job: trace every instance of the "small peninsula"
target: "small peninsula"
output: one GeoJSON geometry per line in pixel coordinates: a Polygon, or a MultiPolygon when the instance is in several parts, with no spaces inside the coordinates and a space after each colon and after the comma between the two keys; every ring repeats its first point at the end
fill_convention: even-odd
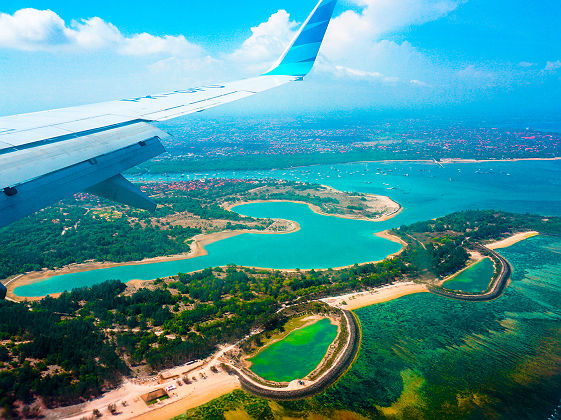
{"type": "Polygon", "coordinates": [[[53,276],[127,265],[136,265],[188,259],[206,255],[205,246],[220,240],[245,233],[284,234],[297,231],[300,227],[294,221],[278,219],[265,219],[243,216],[231,210],[232,206],[246,202],[264,200],[271,201],[278,200],[305,203],[315,212],[319,214],[371,221],[382,220],[395,216],[402,207],[387,197],[368,194],[342,192],[320,185],[278,180],[202,180],[186,182],[148,183],[144,188],[160,204],[154,214],[108,203],[91,196],[79,195],[77,201],[67,201],[36,214],[2,231],[0,238],[0,277],[8,289],[8,296],[13,299],[19,299],[13,292],[17,287],[38,282],[53,276]],[[22,236],[31,239],[22,241],[22,236]]]}

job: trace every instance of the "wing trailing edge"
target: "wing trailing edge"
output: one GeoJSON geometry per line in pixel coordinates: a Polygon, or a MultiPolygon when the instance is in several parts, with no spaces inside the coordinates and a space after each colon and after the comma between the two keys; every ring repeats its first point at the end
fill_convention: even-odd
{"type": "Polygon", "coordinates": [[[152,200],[138,188],[119,174],[87,189],[86,192],[123,204],[153,212],[157,207],[156,203],[152,200]]]}
{"type": "Polygon", "coordinates": [[[149,210],[155,210],[155,204],[119,174],[166,151],[160,141],[169,135],[148,124],[155,121],[163,121],[191,114],[245,98],[302,79],[313,67],[335,8],[336,0],[320,0],[276,65],[265,74],[250,79],[195,88],[181,89],[166,93],[81,106],[5,117],[0,117],[0,228],[81,191],[87,191],[129,205],[149,210]]]}

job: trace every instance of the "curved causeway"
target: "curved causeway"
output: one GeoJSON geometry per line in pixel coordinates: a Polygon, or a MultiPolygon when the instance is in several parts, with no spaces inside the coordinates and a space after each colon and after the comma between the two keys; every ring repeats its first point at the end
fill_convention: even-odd
{"type": "Polygon", "coordinates": [[[310,397],[319,394],[335,383],[351,366],[358,354],[361,340],[361,334],[359,322],[356,316],[351,311],[343,310],[343,313],[347,322],[349,335],[346,347],[338,359],[320,378],[306,386],[301,388],[293,389],[272,388],[262,385],[251,379],[234,367],[234,371],[241,383],[242,389],[254,395],[271,400],[281,401],[290,400],[296,400],[310,397]]]}
{"type": "Polygon", "coordinates": [[[500,297],[506,288],[512,274],[512,269],[510,263],[501,255],[495,251],[480,244],[474,244],[474,247],[479,249],[483,253],[489,255],[496,263],[500,264],[501,270],[498,276],[496,276],[485,292],[477,294],[451,290],[443,287],[429,286],[429,291],[434,294],[452,299],[464,301],[479,302],[484,302],[491,301],[500,297]]]}

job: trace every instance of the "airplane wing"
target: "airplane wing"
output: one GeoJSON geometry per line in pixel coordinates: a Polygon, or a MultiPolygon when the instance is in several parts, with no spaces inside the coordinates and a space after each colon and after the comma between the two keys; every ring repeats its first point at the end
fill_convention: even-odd
{"type": "Polygon", "coordinates": [[[270,71],[258,77],[234,82],[177,90],[170,92],[97,104],[4,117],[0,117],[0,228],[80,191],[85,191],[129,205],[150,210],[155,210],[156,204],[122,176],[122,172],[164,152],[161,140],[169,135],[153,126],[151,122],[162,121],[198,112],[247,97],[295,81],[301,80],[312,70],[336,4],[336,0],[320,0],[286,51],[270,71]]]}

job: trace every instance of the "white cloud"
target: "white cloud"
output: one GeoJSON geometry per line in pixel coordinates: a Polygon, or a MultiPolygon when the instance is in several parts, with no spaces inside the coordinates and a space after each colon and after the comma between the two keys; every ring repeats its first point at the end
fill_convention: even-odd
{"type": "Polygon", "coordinates": [[[426,88],[430,88],[434,87],[425,82],[418,80],[414,79],[409,81],[411,85],[426,88]]]}
{"type": "Polygon", "coordinates": [[[338,65],[334,67],[337,72],[336,74],[342,76],[349,76],[353,78],[362,79],[366,79],[383,80],[385,76],[381,73],[377,72],[369,72],[355,69],[343,66],[338,65]]]}
{"type": "Polygon", "coordinates": [[[394,85],[401,82],[403,85],[408,84],[415,87],[430,88],[433,87],[429,84],[420,80],[414,79],[410,80],[407,82],[402,81],[398,76],[387,76],[378,72],[369,72],[338,65],[334,67],[335,70],[334,74],[339,77],[347,77],[359,80],[364,80],[373,82],[377,82],[385,84],[394,85]]]}
{"type": "Polygon", "coordinates": [[[260,68],[264,72],[279,57],[293,38],[298,27],[298,23],[290,19],[290,15],[284,10],[280,10],[274,14],[265,22],[255,27],[251,28],[252,35],[242,44],[240,48],[233,53],[225,57],[226,60],[236,62],[247,67],[260,68]]]}
{"type": "Polygon", "coordinates": [[[558,60],[554,62],[550,61],[547,62],[544,70],[547,72],[555,72],[559,69],[561,68],[561,61],[559,60],[558,60]]]}
{"type": "Polygon", "coordinates": [[[355,50],[357,45],[363,46],[380,40],[384,34],[397,31],[413,25],[418,25],[438,19],[452,12],[466,0],[350,0],[357,5],[364,8],[360,11],[348,10],[333,20],[328,35],[327,43],[330,54],[343,55],[348,49],[355,50]]]}
{"type": "Polygon", "coordinates": [[[523,61],[518,64],[521,67],[526,68],[530,68],[536,66],[536,63],[524,61],[523,61]]]}
{"type": "Polygon", "coordinates": [[[177,57],[186,56],[198,57],[203,55],[204,51],[201,47],[188,41],[184,36],[171,36],[167,35],[162,37],[157,37],[146,33],[142,33],[129,38],[123,38],[119,52],[126,55],[144,55],[165,54],[177,57]]]}
{"type": "MultiPolygon", "coordinates": [[[[395,76],[387,76],[381,73],[377,72],[369,72],[338,65],[334,67],[335,71],[334,74],[339,77],[349,77],[358,80],[366,80],[379,82],[389,84],[395,84],[401,81],[399,77],[395,76]]],[[[329,68],[324,69],[328,70],[329,68]]]]}
{"type": "Polygon", "coordinates": [[[78,21],[72,21],[69,26],[54,12],[50,10],[40,10],[28,8],[19,10],[12,15],[0,13],[0,48],[33,51],[47,51],[51,52],[93,50],[112,48],[119,53],[125,55],[147,55],[164,54],[176,56],[198,56],[202,54],[202,49],[186,40],[184,36],[168,36],[158,37],[146,33],[125,37],[118,28],[98,17],[91,18],[78,21]]]}
{"type": "MultiPolygon", "coordinates": [[[[384,75],[378,79],[387,83],[403,81],[403,86],[428,87],[439,83],[438,78],[443,70],[448,73],[446,77],[450,77],[451,70],[441,67],[407,41],[397,42],[386,39],[386,35],[397,32],[414,25],[418,25],[444,17],[459,7],[466,0],[348,0],[353,4],[360,7],[360,11],[347,10],[333,20],[328,31],[322,53],[332,66],[342,66],[353,69],[356,73],[346,72],[347,77],[357,78],[356,70],[368,75],[384,75]]],[[[340,76],[344,74],[340,71],[332,71],[340,76]]]]}
{"type": "Polygon", "coordinates": [[[219,80],[231,80],[263,73],[271,67],[276,59],[280,56],[294,36],[299,24],[291,20],[289,14],[284,10],[280,10],[270,16],[268,20],[250,29],[252,33],[234,52],[211,57],[202,50],[198,51],[198,56],[194,54],[187,58],[183,58],[177,55],[159,61],[150,66],[150,70],[154,73],[162,75],[166,74],[183,83],[187,83],[186,79],[194,83],[207,83],[219,80]]]}
{"type": "Polygon", "coordinates": [[[0,47],[27,50],[37,50],[46,49],[51,46],[59,46],[69,43],[68,34],[70,30],[59,16],[50,10],[41,11],[34,9],[22,9],[11,15],[2,13],[0,16],[0,47]]]}
{"type": "Polygon", "coordinates": [[[66,29],[66,35],[68,40],[68,44],[76,48],[91,50],[105,48],[112,45],[117,45],[122,42],[123,38],[119,30],[113,25],[102,20],[102,18],[94,17],[89,19],[85,19],[79,22],[74,20],[71,24],[71,29],[66,29]]]}
{"type": "Polygon", "coordinates": [[[475,65],[471,64],[460,70],[456,73],[459,79],[467,82],[481,84],[488,84],[493,82],[496,78],[496,76],[493,72],[483,68],[478,67],[475,65]]]}

